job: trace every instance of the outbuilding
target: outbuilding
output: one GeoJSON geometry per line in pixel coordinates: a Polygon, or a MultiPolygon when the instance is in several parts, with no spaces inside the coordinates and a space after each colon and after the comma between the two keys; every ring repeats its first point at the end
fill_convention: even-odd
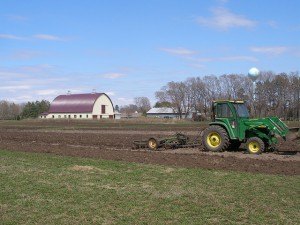
{"type": "MultiPolygon", "coordinates": [[[[147,117],[152,118],[156,118],[173,119],[179,119],[180,117],[180,113],[176,112],[174,109],[166,107],[161,107],[163,108],[154,108],[150,109],[147,113],[147,117]]],[[[198,115],[202,115],[199,113],[194,112],[196,111],[190,110],[192,111],[187,114],[187,116],[185,112],[182,112],[182,118],[192,119],[196,117],[198,115]]]]}
{"type": "Polygon", "coordinates": [[[113,104],[109,96],[104,93],[89,93],[87,94],[73,94],[61,95],[55,98],[51,104],[48,112],[42,114],[39,118],[46,119],[109,119],[114,119],[114,109],[113,104]]]}
{"type": "Polygon", "coordinates": [[[166,118],[170,119],[179,118],[180,116],[180,114],[176,112],[171,108],[164,107],[162,108],[154,108],[150,109],[147,113],[147,117],[154,118],[166,118]]]}

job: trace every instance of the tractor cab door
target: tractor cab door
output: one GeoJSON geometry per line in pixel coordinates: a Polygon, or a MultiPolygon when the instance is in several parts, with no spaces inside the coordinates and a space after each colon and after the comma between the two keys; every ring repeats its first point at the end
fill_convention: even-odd
{"type": "Polygon", "coordinates": [[[238,122],[236,114],[234,109],[230,107],[231,106],[227,103],[225,102],[223,103],[218,103],[215,108],[215,114],[216,112],[215,118],[216,116],[216,121],[219,121],[225,123],[227,128],[228,128],[229,135],[235,138],[238,138],[238,122]]]}

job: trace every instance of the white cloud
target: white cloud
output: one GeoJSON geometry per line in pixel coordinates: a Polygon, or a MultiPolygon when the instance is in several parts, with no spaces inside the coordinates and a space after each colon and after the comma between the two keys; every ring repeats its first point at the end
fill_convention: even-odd
{"type": "Polygon", "coordinates": [[[254,62],[258,61],[258,59],[254,57],[250,56],[228,56],[226,57],[221,57],[216,59],[219,59],[221,61],[249,61],[254,62]]]}
{"type": "Polygon", "coordinates": [[[279,27],[277,22],[272,20],[270,22],[269,20],[266,24],[271,27],[275,29],[279,27]]]}
{"type": "Polygon", "coordinates": [[[212,27],[221,30],[227,30],[231,28],[237,27],[241,27],[250,28],[256,26],[257,22],[256,21],[245,18],[245,16],[237,14],[231,13],[228,9],[221,7],[217,8],[212,9],[213,16],[208,18],[202,17],[198,17],[196,21],[197,21],[197,23],[203,26],[212,27]]]}
{"type": "Polygon", "coordinates": [[[5,70],[3,71],[2,72],[0,67],[0,78],[10,78],[12,79],[17,78],[26,77],[26,75],[22,73],[16,72],[5,71],[5,70]]]}
{"type": "Polygon", "coordinates": [[[54,41],[63,41],[64,39],[60,37],[52,35],[46,34],[37,34],[33,36],[34,38],[43,40],[54,41]]]}
{"type": "Polygon", "coordinates": [[[121,98],[117,98],[117,105],[122,105],[133,104],[134,102],[134,100],[130,98],[119,97],[121,98]]]}
{"type": "Polygon", "coordinates": [[[18,51],[17,51],[12,54],[11,53],[11,58],[17,60],[27,60],[40,56],[41,54],[40,52],[27,50],[20,50],[18,51]]]}
{"type": "Polygon", "coordinates": [[[20,70],[25,72],[36,73],[41,73],[45,74],[49,72],[51,72],[55,70],[59,69],[59,67],[54,65],[44,64],[39,64],[37,65],[23,66],[19,67],[20,70]]]}
{"type": "Polygon", "coordinates": [[[4,39],[19,40],[23,40],[26,38],[18,36],[9,34],[0,34],[0,39],[4,39]]]}
{"type": "Polygon", "coordinates": [[[27,90],[31,88],[31,86],[27,85],[18,85],[14,86],[6,86],[0,87],[0,90],[9,91],[23,90],[27,90]]]}
{"type": "Polygon", "coordinates": [[[121,73],[105,73],[107,74],[103,74],[102,77],[109,79],[115,79],[120,78],[125,76],[125,74],[121,73]]]}
{"type": "Polygon", "coordinates": [[[23,103],[29,101],[33,101],[37,100],[37,99],[30,95],[18,95],[20,96],[12,97],[7,98],[7,100],[18,103],[23,103]]]}
{"type": "Polygon", "coordinates": [[[288,47],[282,46],[273,46],[269,47],[252,47],[249,49],[253,52],[261,53],[266,54],[275,55],[279,55],[288,51],[289,50],[288,47]]]}
{"type": "Polygon", "coordinates": [[[189,66],[199,69],[203,69],[205,66],[202,64],[193,63],[188,65],[191,65],[189,66]]]}
{"type": "Polygon", "coordinates": [[[174,55],[185,56],[189,56],[197,54],[197,52],[192,50],[180,47],[176,48],[161,48],[161,50],[170,54],[174,55]]]}
{"type": "Polygon", "coordinates": [[[45,89],[43,90],[37,90],[35,93],[38,95],[42,96],[57,95],[61,92],[60,90],[52,89],[45,89]]]}
{"type": "Polygon", "coordinates": [[[252,56],[243,56],[236,55],[238,56],[232,56],[216,57],[194,58],[189,58],[189,60],[194,61],[200,63],[206,62],[221,61],[244,61],[257,62],[258,60],[258,59],[252,56]]]}
{"type": "Polygon", "coordinates": [[[19,22],[23,22],[28,20],[28,18],[24,16],[12,14],[7,15],[5,17],[9,20],[19,22]]]}
{"type": "Polygon", "coordinates": [[[104,92],[108,95],[111,96],[115,96],[115,92],[111,91],[107,91],[109,92],[104,92]]]}
{"type": "Polygon", "coordinates": [[[65,39],[61,37],[53,35],[45,34],[37,34],[32,36],[31,38],[27,37],[27,38],[10,34],[0,34],[0,39],[4,39],[19,40],[27,40],[32,38],[37,39],[51,41],[65,41],[65,39]]]}

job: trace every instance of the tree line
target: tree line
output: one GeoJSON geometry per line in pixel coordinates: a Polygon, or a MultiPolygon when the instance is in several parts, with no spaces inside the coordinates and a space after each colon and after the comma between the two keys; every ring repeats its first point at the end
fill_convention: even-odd
{"type": "MultiPolygon", "coordinates": [[[[231,74],[219,76],[211,75],[200,77],[192,77],[180,82],[169,82],[158,91],[155,94],[157,101],[154,107],[170,107],[182,117],[183,115],[187,116],[191,112],[201,113],[202,119],[210,119],[210,114],[212,101],[220,99],[243,100],[247,102],[251,115],[255,117],[277,116],[286,120],[300,120],[300,79],[299,72],[283,73],[276,74],[273,72],[262,72],[254,84],[246,75],[240,74],[231,74]]],[[[49,110],[50,102],[46,100],[31,102],[24,104],[18,104],[2,100],[0,103],[0,119],[14,119],[37,118],[40,114],[49,110]]],[[[116,110],[129,115],[137,111],[144,115],[151,109],[150,100],[146,97],[136,97],[133,104],[122,106],[116,106],[116,110]]]]}
{"type": "Polygon", "coordinates": [[[1,101],[0,102],[0,120],[16,120],[30,118],[37,118],[41,113],[46,112],[48,111],[50,106],[50,102],[46,100],[32,102],[28,102],[24,104],[18,104],[4,100],[3,100],[1,101]]]}
{"type": "Polygon", "coordinates": [[[246,100],[252,116],[256,117],[277,116],[286,120],[300,120],[300,81],[299,72],[284,73],[276,74],[273,72],[262,72],[254,84],[246,75],[240,74],[231,74],[219,76],[212,75],[201,77],[193,77],[181,82],[170,82],[154,94],[159,102],[168,102],[174,111],[179,113],[181,117],[191,112],[201,113],[204,118],[209,118],[211,109],[211,104],[213,100],[223,99],[238,100],[246,100]]]}
{"type": "Polygon", "coordinates": [[[19,104],[15,104],[15,103],[2,100],[1,102],[0,100],[0,120],[16,120],[20,119],[20,115],[22,111],[22,106],[19,104]]]}

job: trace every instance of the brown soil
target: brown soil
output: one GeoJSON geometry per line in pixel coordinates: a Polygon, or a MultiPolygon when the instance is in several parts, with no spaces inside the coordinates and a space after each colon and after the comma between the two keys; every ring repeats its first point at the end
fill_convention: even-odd
{"type": "MultiPolygon", "coordinates": [[[[36,129],[29,126],[21,129],[12,126],[0,128],[0,149],[7,149],[13,151],[38,152],[69,156],[98,158],[110,160],[157,164],[194,168],[216,169],[259,173],[293,175],[300,175],[300,159],[299,154],[293,155],[280,155],[272,153],[267,153],[260,155],[253,155],[243,154],[243,151],[237,152],[214,153],[208,152],[204,152],[200,149],[183,149],[158,151],[140,150],[131,150],[133,140],[146,139],[151,136],[160,137],[166,136],[175,132],[167,128],[155,131],[154,127],[148,130],[134,130],[124,128],[120,129],[116,128],[97,129],[53,130],[46,130],[41,127],[36,129]]],[[[281,142],[278,146],[283,150],[294,151],[300,148],[299,141],[293,142],[281,142]]],[[[189,130],[185,128],[187,134],[194,136],[198,133],[196,128],[189,130]]],[[[180,130],[179,127],[174,130],[180,130]]]]}

